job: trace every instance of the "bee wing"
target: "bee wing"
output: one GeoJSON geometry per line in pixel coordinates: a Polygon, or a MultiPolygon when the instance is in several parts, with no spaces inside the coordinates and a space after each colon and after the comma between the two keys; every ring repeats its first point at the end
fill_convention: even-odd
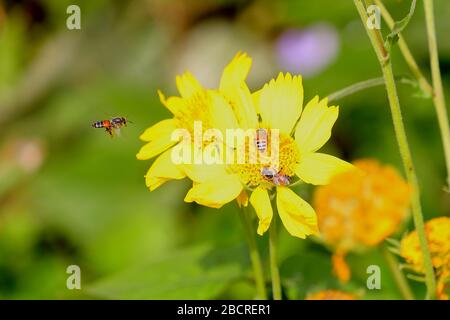
{"type": "Polygon", "coordinates": [[[121,131],[121,129],[119,128],[115,129],[112,130],[115,131],[115,132],[119,138],[120,137],[122,136],[121,131]]]}

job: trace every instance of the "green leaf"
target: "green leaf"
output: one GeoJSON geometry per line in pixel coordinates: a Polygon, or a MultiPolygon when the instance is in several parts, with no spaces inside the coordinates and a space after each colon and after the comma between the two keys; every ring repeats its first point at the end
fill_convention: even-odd
{"type": "Polygon", "coordinates": [[[414,13],[416,4],[416,0],[413,0],[411,4],[410,10],[406,17],[399,21],[396,21],[390,33],[387,37],[385,43],[385,47],[389,53],[391,49],[394,44],[398,41],[399,37],[399,33],[403,31],[408,24],[411,18],[414,13]]]}
{"type": "Polygon", "coordinates": [[[418,282],[422,282],[425,283],[425,278],[424,276],[420,276],[412,274],[407,274],[406,276],[407,278],[418,282]]]}
{"type": "Polygon", "coordinates": [[[400,249],[396,247],[392,247],[388,246],[387,249],[392,253],[398,256],[401,256],[400,251],[400,249]]]}
{"type": "Polygon", "coordinates": [[[95,283],[87,288],[87,293],[100,298],[115,299],[211,299],[216,297],[234,280],[244,275],[245,268],[242,264],[246,259],[245,251],[241,248],[225,249],[219,249],[203,245],[196,247],[190,248],[174,253],[159,261],[149,263],[136,267],[95,283]]]}
{"type": "Polygon", "coordinates": [[[400,263],[399,266],[400,270],[404,270],[414,272],[416,272],[414,267],[410,264],[404,263],[400,263]]]}
{"type": "Polygon", "coordinates": [[[394,238],[386,238],[385,240],[395,248],[399,248],[400,247],[400,243],[399,240],[398,240],[394,238]]]}

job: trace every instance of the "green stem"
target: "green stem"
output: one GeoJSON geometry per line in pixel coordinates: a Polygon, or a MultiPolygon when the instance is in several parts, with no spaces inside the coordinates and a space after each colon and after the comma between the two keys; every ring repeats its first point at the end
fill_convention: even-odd
{"type": "Polygon", "coordinates": [[[240,214],[242,222],[244,226],[246,239],[249,251],[249,255],[253,270],[254,278],[255,278],[256,290],[257,295],[256,299],[267,300],[267,296],[265,283],[263,269],[261,260],[254,235],[254,229],[252,228],[251,219],[247,207],[243,207],[243,209],[240,214]]]}
{"type": "MultiPolygon", "coordinates": [[[[417,80],[422,91],[431,96],[433,95],[433,90],[431,86],[422,73],[417,64],[405,40],[401,33],[398,34],[399,38],[398,43],[400,50],[407,64],[413,75],[417,80]]],[[[374,0],[374,2],[380,9],[381,14],[389,27],[391,30],[394,26],[395,22],[386,8],[383,4],[381,0],[374,0]]]]}
{"type": "Polygon", "coordinates": [[[418,236],[422,253],[424,258],[424,265],[426,278],[427,294],[426,299],[433,299],[435,296],[435,290],[436,286],[433,268],[425,234],[423,217],[420,200],[420,193],[417,178],[410,151],[402,118],[399,100],[392,70],[392,66],[389,56],[387,56],[383,41],[379,41],[380,35],[380,31],[376,29],[369,29],[366,24],[367,16],[364,6],[360,0],[354,0],[355,5],[378,58],[382,70],[391,111],[394,129],[398,144],[400,153],[406,173],[408,181],[412,189],[411,200],[412,213],[415,226],[418,236]]]}
{"type": "MultiPolygon", "coordinates": [[[[384,85],[384,77],[378,77],[358,82],[339,90],[332,93],[328,95],[328,101],[330,102],[338,100],[355,93],[366,89],[378,86],[384,85]]],[[[407,77],[400,76],[395,78],[396,82],[404,83],[413,84],[413,80],[407,77]]]]}
{"type": "Polygon", "coordinates": [[[270,260],[271,274],[272,282],[273,300],[282,300],[281,290],[281,286],[277,255],[277,236],[278,238],[276,221],[278,216],[274,213],[274,214],[269,230],[269,240],[270,260]]]}
{"type": "Polygon", "coordinates": [[[434,92],[433,99],[437,115],[443,143],[447,169],[447,189],[450,188],[450,132],[448,118],[443,89],[439,63],[438,52],[435,28],[434,9],[433,0],[424,0],[425,17],[427,29],[428,43],[430,55],[430,62],[434,92]]]}
{"type": "Polygon", "coordinates": [[[424,222],[420,199],[420,192],[416,174],[413,163],[402,119],[401,111],[394,81],[392,75],[392,69],[391,62],[382,67],[391,108],[392,117],[401,155],[409,184],[412,187],[411,202],[413,218],[415,226],[419,239],[420,245],[424,258],[424,264],[427,281],[427,299],[434,299],[436,285],[433,267],[425,233],[424,222]]]}
{"type": "Polygon", "coordinates": [[[399,267],[395,257],[389,250],[385,245],[382,249],[383,256],[393,276],[398,288],[402,295],[404,299],[409,300],[414,300],[414,297],[410,287],[405,277],[399,267]]]}

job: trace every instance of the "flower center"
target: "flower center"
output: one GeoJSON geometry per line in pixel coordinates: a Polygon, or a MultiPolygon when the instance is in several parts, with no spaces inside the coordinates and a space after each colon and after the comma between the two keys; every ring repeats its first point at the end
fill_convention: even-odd
{"type": "MultiPolygon", "coordinates": [[[[300,157],[299,151],[294,139],[287,135],[281,134],[279,135],[278,158],[272,152],[272,146],[270,134],[269,133],[267,141],[267,149],[265,153],[267,161],[257,161],[257,163],[234,164],[229,166],[230,171],[239,175],[243,183],[251,187],[263,186],[269,189],[276,185],[283,184],[289,184],[290,180],[295,174],[295,169],[300,157]],[[275,158],[279,161],[274,161],[275,158]]],[[[260,159],[264,159],[264,154],[260,153],[260,159]]]]}

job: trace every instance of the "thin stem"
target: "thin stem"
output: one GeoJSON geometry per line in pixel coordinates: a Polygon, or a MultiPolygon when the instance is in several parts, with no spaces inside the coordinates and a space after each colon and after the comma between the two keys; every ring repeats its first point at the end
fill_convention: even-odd
{"type": "Polygon", "coordinates": [[[270,258],[271,274],[272,282],[273,300],[281,300],[282,297],[281,292],[281,285],[278,265],[277,252],[277,236],[278,238],[276,221],[278,215],[274,214],[269,231],[269,242],[270,258]]]}
{"type": "Polygon", "coordinates": [[[395,133],[399,147],[400,153],[406,173],[407,179],[412,189],[411,200],[412,213],[414,222],[419,239],[421,249],[424,259],[424,265],[426,278],[427,294],[426,298],[431,299],[435,297],[435,290],[436,286],[433,268],[425,234],[423,217],[420,200],[420,192],[416,175],[402,118],[399,100],[392,70],[391,62],[389,57],[383,56],[386,51],[383,42],[376,41],[372,40],[377,38],[376,34],[381,32],[376,29],[371,29],[366,25],[367,15],[364,6],[360,0],[354,0],[355,5],[368,35],[371,40],[374,49],[376,53],[384,76],[386,89],[390,106],[395,133]]]}
{"type": "Polygon", "coordinates": [[[398,264],[398,262],[394,256],[389,250],[386,246],[383,246],[382,251],[383,256],[393,276],[398,288],[402,295],[404,299],[409,300],[414,300],[414,297],[410,287],[398,264]]]}
{"type": "MultiPolygon", "coordinates": [[[[399,37],[398,44],[401,52],[407,64],[413,75],[417,80],[422,91],[426,93],[430,96],[434,95],[433,94],[433,90],[431,86],[420,70],[406,42],[404,38],[400,32],[398,35],[399,37]]],[[[395,22],[386,8],[383,4],[381,0],[374,0],[374,2],[380,9],[381,14],[389,27],[391,30],[394,26],[395,22]]]]}
{"type": "Polygon", "coordinates": [[[427,28],[428,43],[430,55],[430,61],[432,77],[434,92],[433,99],[438,119],[443,143],[447,169],[447,190],[450,186],[450,132],[448,118],[443,89],[439,64],[438,52],[435,28],[434,13],[434,7],[433,0],[424,0],[425,17],[427,28]]]}
{"type": "Polygon", "coordinates": [[[243,207],[243,210],[239,214],[241,217],[243,225],[245,230],[246,240],[248,246],[250,259],[252,266],[256,285],[257,299],[267,300],[267,296],[265,283],[263,269],[261,260],[254,235],[254,230],[251,224],[251,219],[247,207],[243,207]]]}
{"type": "Polygon", "coordinates": [[[354,0],[355,5],[358,12],[361,18],[363,24],[365,28],[373,47],[376,48],[375,53],[377,57],[380,62],[385,62],[388,58],[388,54],[385,47],[381,36],[379,32],[376,32],[376,29],[369,29],[367,25],[368,17],[366,13],[366,10],[361,0],[354,0]]]}
{"type": "MultiPolygon", "coordinates": [[[[328,95],[328,101],[330,102],[338,100],[355,93],[363,90],[378,86],[384,85],[384,77],[378,77],[358,82],[339,90],[332,93],[328,95]]],[[[413,80],[410,78],[400,76],[395,78],[396,81],[402,83],[407,83],[411,84],[413,80]]]]}

